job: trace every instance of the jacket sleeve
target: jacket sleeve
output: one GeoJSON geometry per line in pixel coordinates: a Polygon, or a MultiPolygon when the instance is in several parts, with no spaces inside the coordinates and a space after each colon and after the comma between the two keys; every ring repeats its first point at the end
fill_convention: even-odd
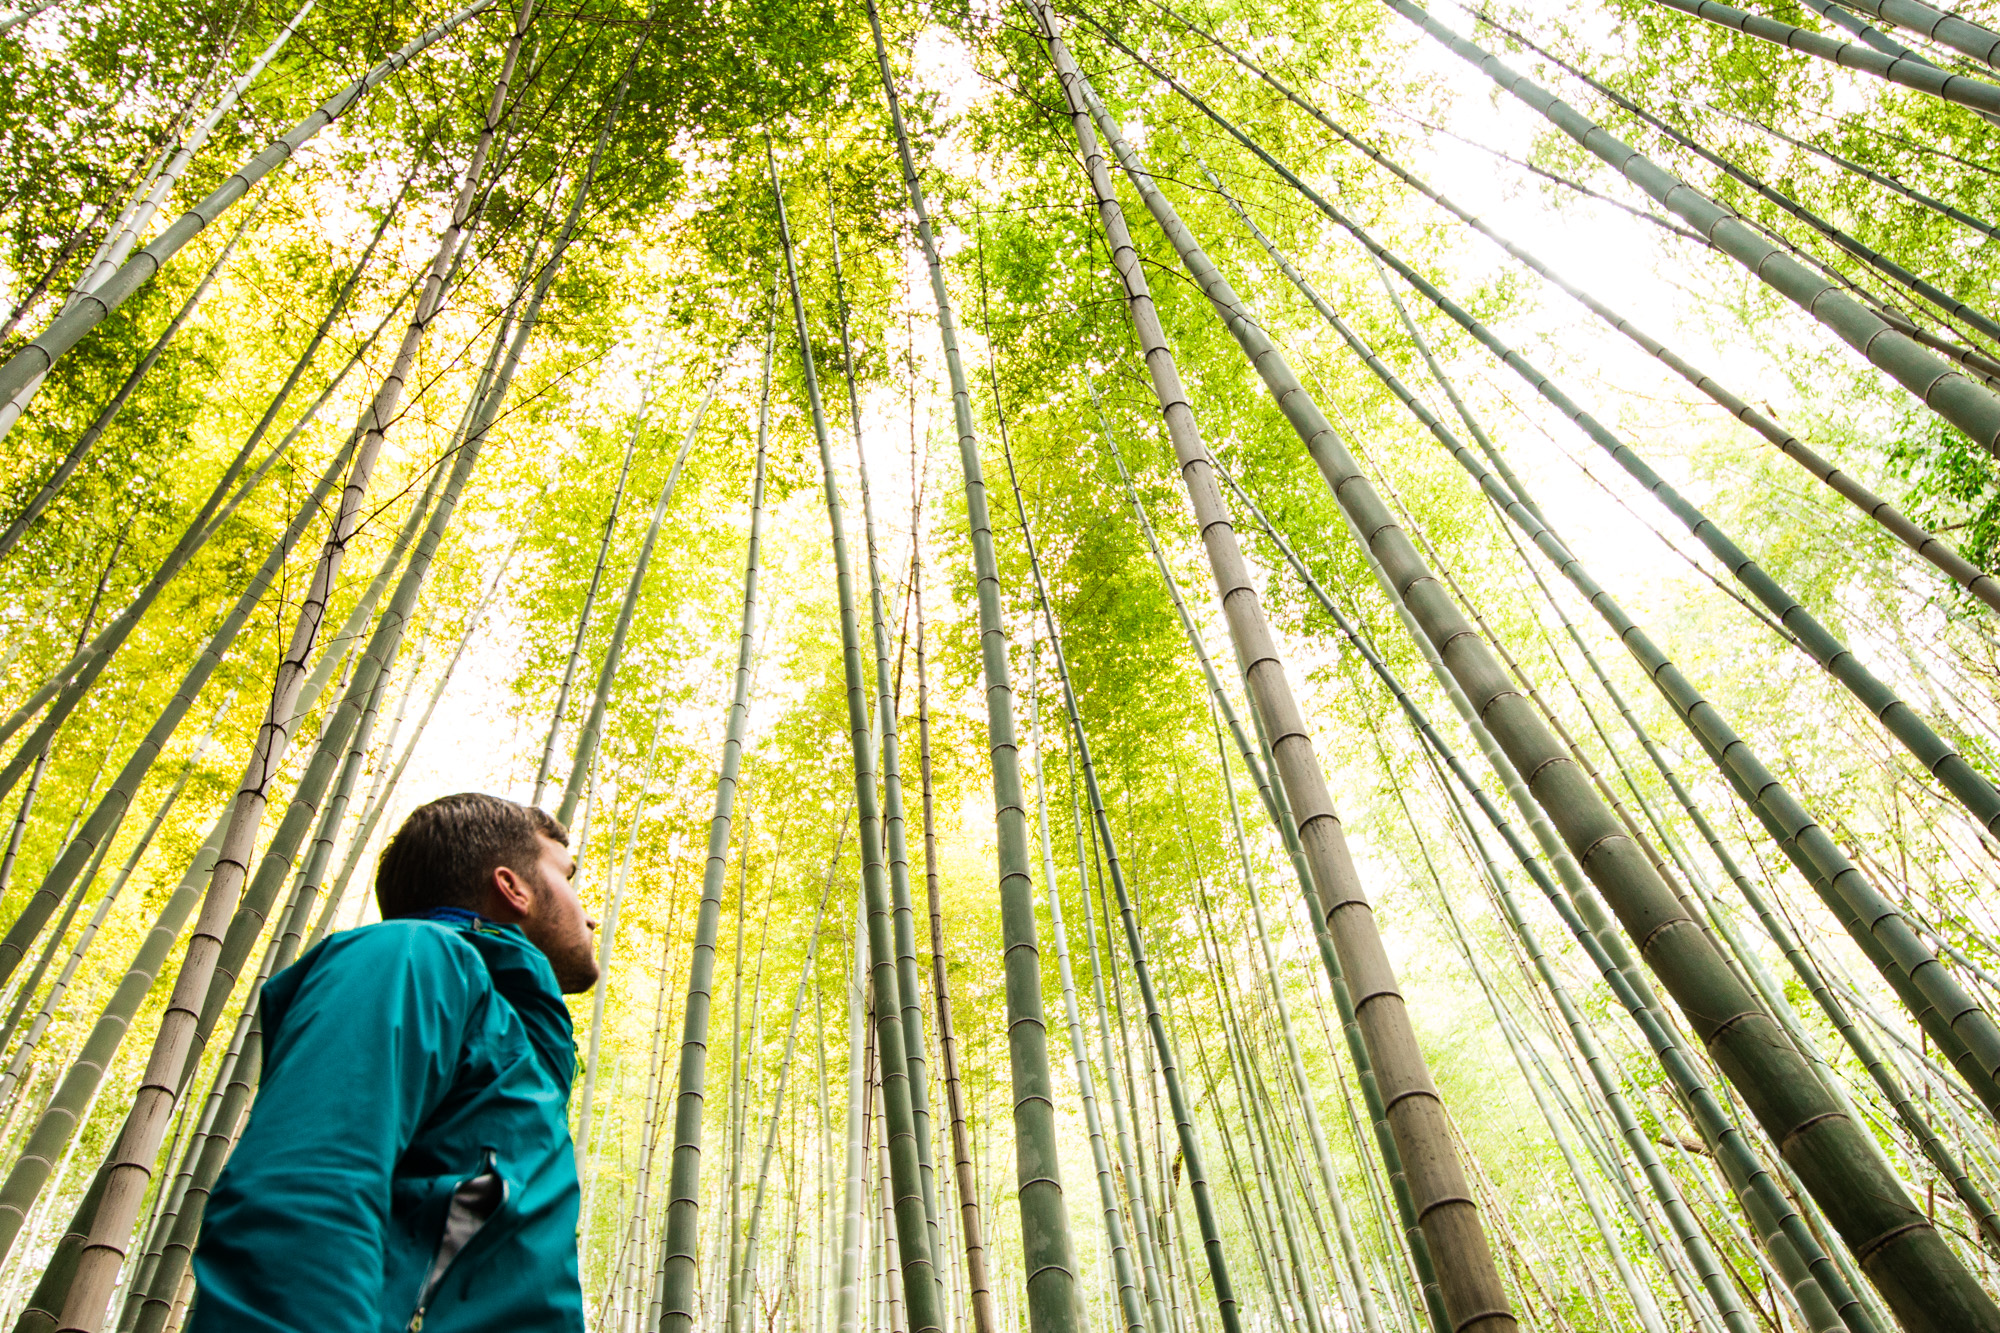
{"type": "Polygon", "coordinates": [[[470,1028],[490,998],[491,981],[476,952],[453,932],[421,923],[392,922],[336,938],[302,964],[303,975],[282,993],[252,1114],[208,1205],[194,1263],[199,1293],[190,1323],[192,1333],[250,1332],[379,1333],[386,1319],[381,1304],[394,1168],[424,1121],[449,1090],[470,1028]]]}

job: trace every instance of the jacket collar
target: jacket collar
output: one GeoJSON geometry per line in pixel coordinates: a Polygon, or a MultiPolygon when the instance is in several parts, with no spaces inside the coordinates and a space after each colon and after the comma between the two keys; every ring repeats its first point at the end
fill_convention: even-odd
{"type": "Polygon", "coordinates": [[[497,990],[516,1010],[546,1068],[567,1093],[574,1076],[576,1060],[573,1022],[547,957],[515,925],[492,922],[474,911],[447,907],[428,912],[425,918],[462,932],[468,943],[479,951],[497,990]]]}

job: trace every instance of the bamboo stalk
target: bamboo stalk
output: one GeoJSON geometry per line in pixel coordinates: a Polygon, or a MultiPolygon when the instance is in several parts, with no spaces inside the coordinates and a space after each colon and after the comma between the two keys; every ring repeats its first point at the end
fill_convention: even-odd
{"type": "Polygon", "coordinates": [[[1035,656],[1031,646],[1029,695],[1030,717],[1030,766],[1033,778],[1045,892],[1049,905],[1051,938],[1054,944],[1074,1067],[1095,1169],[1107,1245],[1110,1250],[1119,1303],[1127,1333],[1145,1333],[1146,1317],[1123,1226],[1077,1002],[1048,825],[1047,796],[1043,774],[1039,694],[1035,680],[1035,656]]]}
{"type": "Polygon", "coordinates": [[[854,578],[847,547],[837,475],[811,351],[809,334],[774,153],[767,135],[765,149],[790,286],[799,357],[819,451],[839,596],[848,720],[854,761],[854,786],[860,818],[863,882],[868,897],[875,1030],[887,1135],[882,1146],[891,1163],[897,1245],[910,1333],[941,1333],[940,1286],[937,1281],[915,1137],[913,1102],[905,1047],[891,899],[883,857],[882,820],[875,793],[875,746],[870,734],[854,578]]]}
{"type": "Polygon", "coordinates": [[[893,913],[897,982],[916,1152],[926,1226],[924,1234],[931,1249],[933,1277],[938,1281],[939,1318],[943,1319],[944,1293],[937,1196],[932,1156],[927,1065],[922,1020],[924,1007],[915,950],[915,930],[900,763],[900,730],[895,686],[890,669],[883,566],[879,557],[865,443],[863,439],[837,222],[830,209],[829,228],[844,381],[848,398],[861,494],[876,686],[875,711],[882,785],[882,830],[893,913]]]}
{"type": "MultiPolygon", "coordinates": [[[[750,528],[738,638],[739,647],[709,830],[703,884],[691,957],[674,1117],[674,1143],[661,1258],[661,1312],[657,1327],[665,1333],[687,1333],[696,1319],[701,1165],[706,1064],[715,950],[738,785],[759,616],[760,551],[765,515],[767,431],[759,429],[750,502],[750,528]]],[[[764,351],[763,394],[767,396],[776,338],[776,302],[771,303],[764,351]]]]}
{"type": "Polygon", "coordinates": [[[1410,0],[1384,0],[1385,4],[1543,116],[1789,300],[1800,306],[1876,367],[1887,372],[1926,405],[1989,451],[2000,450],[2000,397],[1926,353],[1914,340],[1778,250],[1740,217],[1663,169],[1636,149],[1473,44],[1449,32],[1410,0]]]}
{"type": "Polygon", "coordinates": [[[1094,134],[1085,85],[1045,8],[1036,6],[1042,37],[1061,76],[1076,137],[1091,179],[1099,211],[1217,582],[1233,638],[1249,668],[1252,701],[1270,735],[1290,802],[1301,814],[1300,831],[1344,973],[1359,992],[1355,1010],[1378,1073],[1387,1081],[1389,1121],[1407,1166],[1417,1214],[1438,1266],[1443,1302],[1454,1330],[1504,1330],[1516,1325],[1485,1234],[1443,1123],[1442,1105],[1420,1050],[1316,758],[1214,481],[1213,470],[1176,370],[1094,134]]]}
{"type": "Polygon", "coordinates": [[[956,319],[903,118],[874,0],[868,0],[868,13],[912,219],[929,275],[952,395],[954,425],[958,439],[975,579],[997,837],[1010,1057],[1023,1268],[1027,1278],[1027,1322],[1033,1333],[1073,1333],[1080,1325],[1075,1290],[1076,1263],[1061,1186],[1024,801],[1018,764],[1006,635],[1000,612],[1000,585],[971,400],[958,346],[956,319]]]}
{"type": "Polygon", "coordinates": [[[297,150],[378,84],[404,67],[423,51],[495,4],[496,0],[477,0],[422,33],[314,109],[305,119],[230,175],[212,192],[109,275],[84,298],[56,318],[44,332],[0,364],[0,402],[12,403],[29,383],[45,375],[53,363],[162,268],[183,246],[273,169],[290,160],[297,150]]]}
{"type": "Polygon", "coordinates": [[[984,1231],[960,1077],[944,941],[933,805],[926,631],[922,587],[922,480],[913,493],[911,599],[914,613],[917,711],[925,871],[932,955],[932,981],[941,1069],[949,1115],[954,1172],[959,1202],[958,1224],[963,1247],[974,1333],[997,1333],[998,1325],[986,1267],[984,1231]]]}
{"type": "MultiPolygon", "coordinates": [[[[1211,43],[1337,136],[1566,294],[1671,369],[1822,482],[1988,606],[2000,612],[2000,582],[1970,563],[1945,541],[1919,525],[1818,454],[1772,418],[1720,384],[1491,225],[1328,116],[1318,106],[1208,30],[1175,11],[1169,10],[1179,22],[1211,43]]],[[[1446,393],[1463,412],[1455,393],[1446,385],[1446,393]]]]}

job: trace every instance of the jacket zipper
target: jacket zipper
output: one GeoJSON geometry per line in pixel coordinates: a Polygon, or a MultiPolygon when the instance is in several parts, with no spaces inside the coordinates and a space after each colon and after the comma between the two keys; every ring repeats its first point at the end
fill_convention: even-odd
{"type": "Polygon", "coordinates": [[[438,1248],[424,1282],[417,1306],[407,1326],[407,1333],[421,1333],[428,1306],[453,1264],[507,1200],[509,1186],[497,1170],[497,1154],[490,1147],[485,1153],[482,1172],[459,1183],[452,1194],[438,1248]]]}

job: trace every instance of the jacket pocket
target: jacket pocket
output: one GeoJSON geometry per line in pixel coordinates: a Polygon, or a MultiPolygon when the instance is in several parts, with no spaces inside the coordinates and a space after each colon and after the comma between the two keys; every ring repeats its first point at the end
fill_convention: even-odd
{"type": "Polygon", "coordinates": [[[408,1325],[408,1333],[421,1333],[426,1310],[452,1265],[508,1200],[509,1186],[498,1170],[495,1151],[486,1149],[482,1171],[459,1182],[451,1194],[438,1245],[421,1287],[416,1309],[408,1325]]]}

